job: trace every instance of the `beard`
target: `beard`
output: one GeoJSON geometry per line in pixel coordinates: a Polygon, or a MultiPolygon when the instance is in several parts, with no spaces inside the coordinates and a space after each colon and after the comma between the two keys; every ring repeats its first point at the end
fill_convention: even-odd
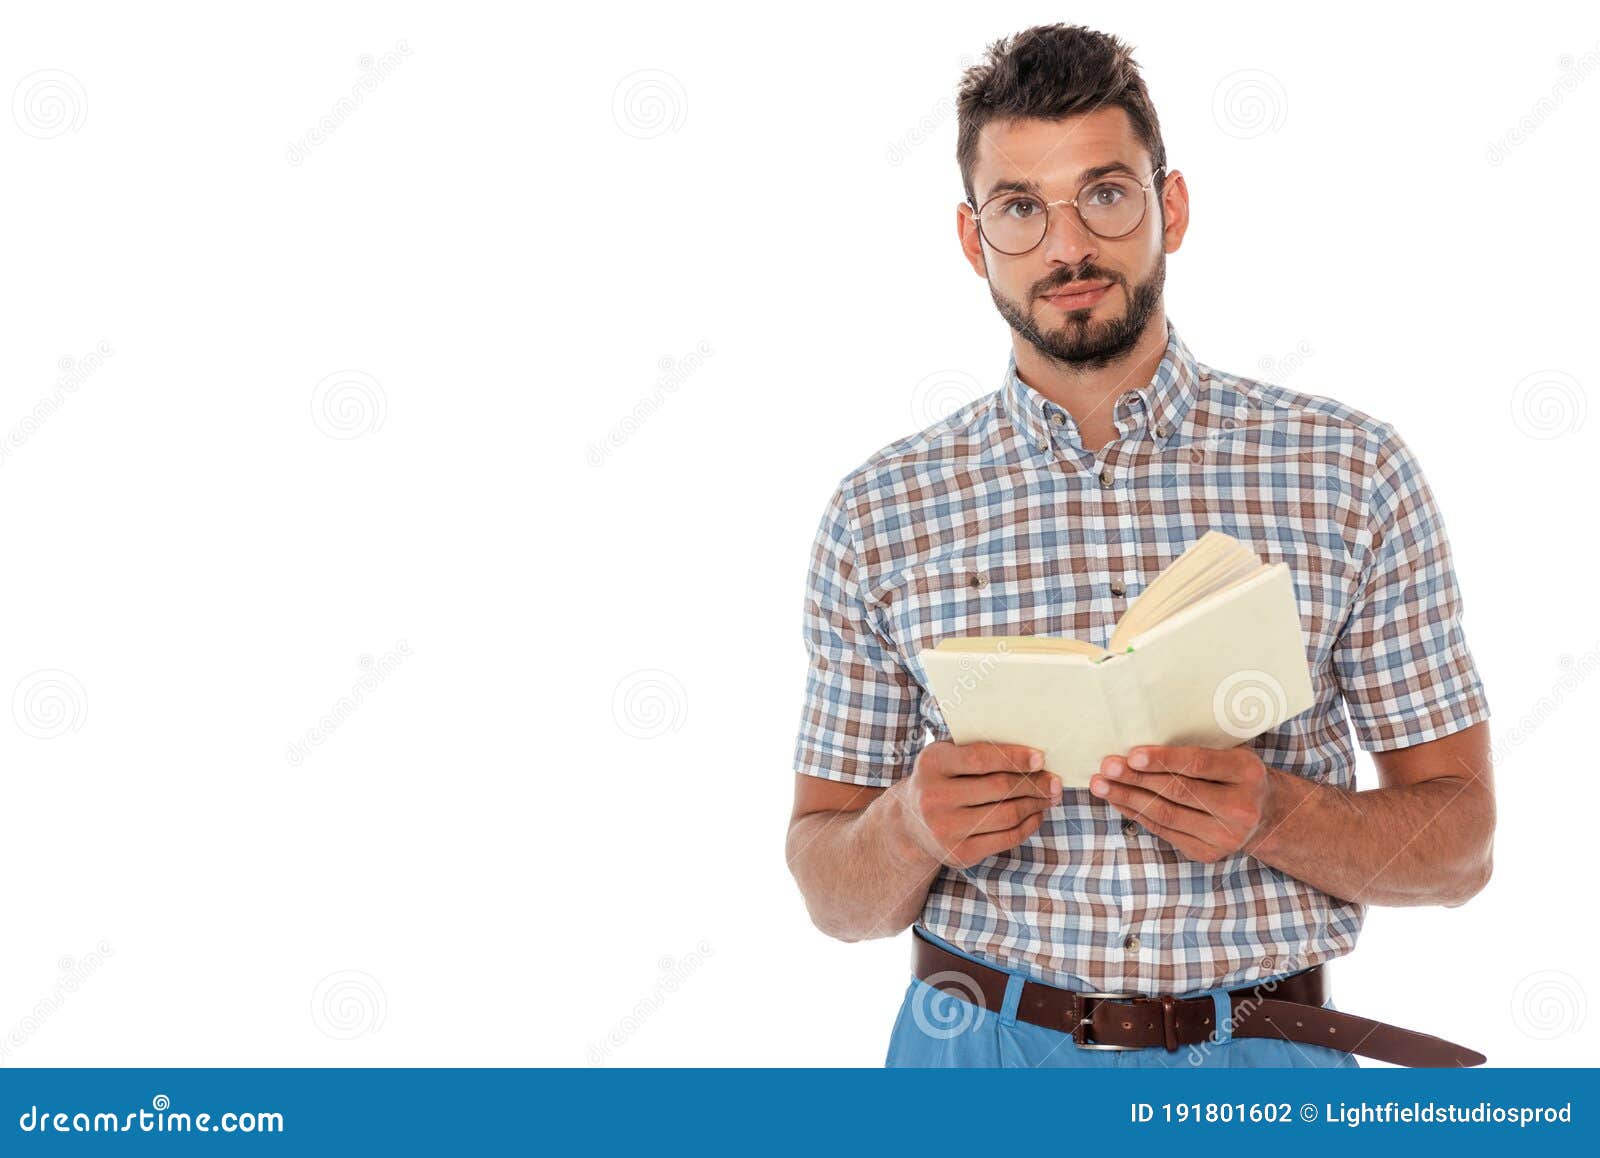
{"type": "Polygon", "coordinates": [[[1159,307],[1164,285],[1165,255],[1162,251],[1150,276],[1132,288],[1124,277],[1091,265],[1044,279],[1030,290],[1030,302],[1037,302],[1042,294],[1057,292],[1076,283],[1107,281],[1121,286],[1128,304],[1125,314],[1099,323],[1092,319],[1090,309],[1069,311],[1055,330],[1044,329],[1038,311],[1055,307],[1036,306],[1029,310],[1003,296],[990,280],[991,295],[998,311],[1014,331],[1050,360],[1080,369],[1098,369],[1117,362],[1134,348],[1159,307]]]}

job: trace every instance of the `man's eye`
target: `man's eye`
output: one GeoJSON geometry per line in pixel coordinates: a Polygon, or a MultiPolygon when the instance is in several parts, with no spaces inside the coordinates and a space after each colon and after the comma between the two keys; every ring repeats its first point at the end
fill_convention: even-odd
{"type": "Polygon", "coordinates": [[[1026,220],[1042,211],[1042,207],[1035,201],[1030,199],[1018,199],[1006,203],[1002,208],[1002,213],[1018,220],[1026,220]]]}
{"type": "Polygon", "coordinates": [[[1124,190],[1117,184],[1104,184],[1095,187],[1090,191],[1085,201],[1099,206],[1109,206],[1117,204],[1126,195],[1124,190]]]}

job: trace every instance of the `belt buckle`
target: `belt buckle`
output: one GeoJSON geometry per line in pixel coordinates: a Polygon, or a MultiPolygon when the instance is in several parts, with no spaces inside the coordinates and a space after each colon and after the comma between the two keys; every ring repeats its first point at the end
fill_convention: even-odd
{"type": "MultiPolygon", "coordinates": [[[[1088,1040],[1089,1028],[1092,1028],[1092,1017],[1080,1017],[1079,1032],[1074,1034],[1075,1043],[1079,1049],[1110,1051],[1136,1051],[1143,1047],[1092,1042],[1088,1040]]],[[[1142,995],[1132,992],[1080,992],[1079,999],[1139,1000],[1142,995]]]]}

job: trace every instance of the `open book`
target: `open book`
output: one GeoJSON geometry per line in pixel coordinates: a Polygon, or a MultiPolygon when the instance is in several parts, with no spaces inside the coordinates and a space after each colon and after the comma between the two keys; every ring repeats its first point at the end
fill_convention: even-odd
{"type": "Polygon", "coordinates": [[[955,743],[985,741],[1024,744],[1044,751],[1045,767],[1069,787],[1085,787],[1103,758],[1145,743],[1227,748],[1252,738],[1305,711],[1312,703],[1312,687],[1291,575],[1286,563],[1265,564],[1248,546],[1221,532],[1209,531],[1161,573],[1122,615],[1106,648],[1068,638],[1032,636],[952,637],[918,653],[929,685],[955,743]]]}

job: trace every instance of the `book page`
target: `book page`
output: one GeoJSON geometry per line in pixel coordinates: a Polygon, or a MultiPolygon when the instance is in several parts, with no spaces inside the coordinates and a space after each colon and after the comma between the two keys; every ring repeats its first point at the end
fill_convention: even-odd
{"type": "Polygon", "coordinates": [[[1215,600],[1188,609],[1133,640],[1133,654],[1146,699],[1151,705],[1161,734],[1149,742],[1227,748],[1246,741],[1311,707],[1313,691],[1291,573],[1286,565],[1279,562],[1215,600]]]}
{"type": "Polygon", "coordinates": [[[1111,651],[1122,651],[1134,637],[1182,610],[1218,593],[1228,590],[1261,571],[1266,566],[1250,548],[1222,532],[1207,533],[1159,575],[1123,614],[1109,640],[1111,651]]]}
{"type": "Polygon", "coordinates": [[[945,638],[938,643],[936,650],[969,654],[1015,653],[1020,654],[1069,654],[1100,658],[1111,654],[1108,650],[1087,642],[1068,637],[1034,636],[974,636],[945,638]]]}

